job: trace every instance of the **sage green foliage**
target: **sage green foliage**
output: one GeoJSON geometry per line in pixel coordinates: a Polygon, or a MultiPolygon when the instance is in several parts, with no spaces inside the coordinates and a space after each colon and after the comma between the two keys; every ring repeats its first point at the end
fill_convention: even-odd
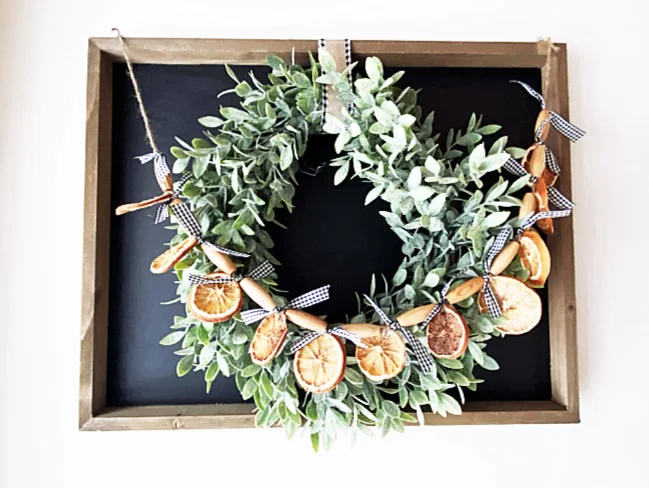
{"type": "MultiPolygon", "coordinates": [[[[520,201],[513,194],[527,183],[525,177],[510,183],[501,177],[488,189],[484,187],[483,176],[499,170],[506,160],[506,136],[487,147],[482,137],[496,133],[501,127],[482,124],[481,118],[472,115],[465,130],[451,131],[443,142],[433,131],[433,113],[425,117],[417,103],[417,90],[395,86],[403,72],[386,78],[378,58],[366,59],[366,78],[358,78],[350,87],[346,72],[338,73],[334,61],[326,51],[321,51],[318,64],[312,56],[307,69],[270,56],[269,84],[262,83],[251,74],[251,82],[241,81],[227,68],[236,85],[233,90],[241,99],[240,108],[222,107],[220,117],[208,116],[198,120],[206,129],[204,136],[172,148],[175,174],[190,168],[194,177],[182,190],[192,205],[206,239],[252,255],[246,264],[250,269],[266,259],[279,265],[271,253],[273,242],[265,227],[276,224],[275,213],[280,207],[292,210],[298,164],[310,135],[319,131],[322,114],[319,84],[332,84],[343,101],[354,106],[341,121],[327,115],[325,130],[336,135],[335,184],[356,176],[369,183],[366,204],[380,198],[390,203],[390,211],[381,212],[389,226],[403,242],[403,262],[391,280],[372,277],[370,293],[391,316],[439,299],[439,290],[448,279],[461,280],[482,274],[482,256],[502,226],[518,224],[515,217],[520,201]]],[[[252,363],[247,350],[256,326],[246,326],[237,316],[221,324],[202,323],[191,316],[174,318],[173,331],[160,341],[165,345],[180,344],[177,372],[181,376],[193,370],[204,373],[208,391],[217,374],[233,375],[244,399],[255,398],[257,426],[269,426],[281,422],[290,438],[302,424],[310,432],[313,449],[327,448],[343,429],[385,435],[391,430],[402,431],[406,422],[423,422],[423,411],[459,415],[462,407],[448,391],[455,388],[463,400],[463,387],[474,391],[481,380],[474,376],[475,364],[491,370],[499,367],[485,352],[486,341],[498,333],[494,327],[500,320],[479,314],[473,297],[457,305],[472,330],[467,353],[457,360],[436,359],[433,373],[424,375],[412,353],[401,375],[380,384],[369,380],[359,371],[354,355],[349,356],[344,379],[330,394],[308,395],[300,402],[287,346],[266,369],[252,363]]],[[[176,265],[179,299],[185,303],[190,286],[187,279],[188,273],[205,274],[215,268],[197,248],[176,265]]],[[[361,302],[351,322],[377,321],[377,317],[361,302]]],[[[263,281],[281,305],[285,302],[272,278],[263,281]]],[[[304,332],[291,325],[287,344],[304,332]]],[[[525,270],[515,261],[511,272],[524,277],[525,270]]],[[[172,245],[186,237],[178,226],[172,245]]],[[[410,330],[423,339],[425,332],[415,327],[410,330]]],[[[243,309],[255,306],[246,299],[243,309]]]]}

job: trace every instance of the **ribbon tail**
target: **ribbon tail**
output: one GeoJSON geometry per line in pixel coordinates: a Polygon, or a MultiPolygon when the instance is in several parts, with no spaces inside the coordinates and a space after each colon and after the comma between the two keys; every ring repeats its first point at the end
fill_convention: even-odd
{"type": "Polygon", "coordinates": [[[550,186],[548,189],[548,198],[550,202],[560,210],[571,210],[575,206],[573,202],[560,193],[556,188],[550,186]]]}
{"type": "Polygon", "coordinates": [[[556,175],[560,175],[560,168],[556,159],[553,153],[550,148],[546,146],[545,159],[546,166],[556,175]]]}
{"type": "Polygon", "coordinates": [[[584,131],[573,124],[569,122],[561,116],[555,112],[551,112],[550,122],[554,128],[567,138],[572,142],[576,142],[580,139],[585,135],[585,131],[584,131]]]}
{"type": "Polygon", "coordinates": [[[432,371],[434,363],[431,354],[416,337],[403,327],[399,326],[400,331],[403,335],[405,339],[411,346],[419,363],[421,368],[424,373],[429,373],[432,371]]]}
{"type": "Polygon", "coordinates": [[[336,327],[331,329],[329,333],[333,334],[350,341],[358,347],[363,348],[367,348],[368,346],[364,344],[358,335],[347,331],[340,327],[336,327]]]}
{"type": "Polygon", "coordinates": [[[292,343],[290,350],[290,353],[293,354],[314,340],[322,334],[321,332],[309,332],[301,338],[292,343]]]}
{"type": "Polygon", "coordinates": [[[168,204],[169,203],[165,202],[157,207],[154,222],[154,224],[158,224],[164,221],[169,217],[168,204]]]}
{"type": "Polygon", "coordinates": [[[259,309],[254,309],[243,311],[239,314],[246,325],[250,325],[263,319],[267,316],[272,312],[264,309],[258,308],[259,309]]]}
{"type": "Polygon", "coordinates": [[[484,284],[483,290],[488,311],[489,315],[493,318],[498,318],[502,313],[501,307],[488,281],[485,281],[485,286],[484,284]]]}
{"type": "Polygon", "coordinates": [[[436,317],[440,311],[441,311],[443,306],[443,302],[438,302],[434,307],[425,319],[423,323],[422,324],[423,327],[427,327],[434,317],[436,317]]]}

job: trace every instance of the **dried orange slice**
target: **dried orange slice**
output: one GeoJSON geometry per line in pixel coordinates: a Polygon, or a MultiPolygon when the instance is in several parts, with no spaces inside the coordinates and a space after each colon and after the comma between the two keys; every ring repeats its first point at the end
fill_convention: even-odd
{"type": "Polygon", "coordinates": [[[429,323],[427,327],[427,344],[430,351],[435,357],[447,359],[455,359],[461,356],[465,351],[468,345],[470,331],[463,317],[454,309],[448,306],[444,306],[440,311],[429,323]]]}
{"type": "Polygon", "coordinates": [[[539,234],[532,229],[528,229],[522,235],[520,239],[520,245],[518,252],[523,267],[529,271],[529,276],[526,282],[533,286],[543,286],[545,283],[550,272],[551,264],[551,260],[549,251],[545,243],[539,234]]]}
{"type": "MultiPolygon", "coordinates": [[[[537,202],[537,208],[538,212],[544,212],[549,211],[547,185],[543,179],[539,179],[534,186],[534,192],[537,202]]],[[[552,218],[544,218],[537,221],[537,226],[545,233],[549,235],[554,233],[553,221],[552,218]]]]}
{"type": "MultiPolygon", "coordinates": [[[[541,300],[537,293],[521,281],[515,278],[504,276],[495,276],[490,278],[490,284],[499,303],[502,311],[502,316],[508,321],[504,324],[495,327],[504,334],[515,335],[523,334],[533,329],[540,321],[542,314],[542,305],[541,300]]],[[[481,313],[487,312],[482,290],[479,296],[479,305],[481,313]]]]}
{"type": "Polygon", "coordinates": [[[406,360],[406,348],[405,343],[399,334],[392,330],[385,328],[379,333],[367,338],[362,339],[363,344],[367,346],[366,348],[356,347],[356,357],[359,367],[366,377],[374,381],[382,381],[395,377],[403,370],[406,360]]]}
{"type": "MultiPolygon", "coordinates": [[[[213,323],[226,321],[239,312],[243,302],[243,294],[240,285],[236,282],[193,285],[190,291],[187,304],[190,311],[194,317],[205,322],[213,323]]],[[[205,276],[205,278],[212,278],[227,277],[227,274],[220,272],[215,272],[205,276]]]]}
{"type": "Polygon", "coordinates": [[[186,238],[178,244],[170,248],[156,258],[155,258],[150,267],[150,271],[155,274],[165,273],[174,267],[199,241],[194,237],[191,236],[186,238]]]}
{"type": "Polygon", "coordinates": [[[322,334],[302,348],[296,352],[294,360],[294,371],[297,382],[306,391],[319,394],[333,390],[343,379],[346,363],[346,353],[343,346],[342,341],[330,334],[322,334]]]}
{"type": "Polygon", "coordinates": [[[285,312],[267,315],[259,325],[252,340],[250,347],[250,353],[252,361],[257,364],[264,366],[271,362],[277,355],[283,343],[288,330],[285,312]]]}

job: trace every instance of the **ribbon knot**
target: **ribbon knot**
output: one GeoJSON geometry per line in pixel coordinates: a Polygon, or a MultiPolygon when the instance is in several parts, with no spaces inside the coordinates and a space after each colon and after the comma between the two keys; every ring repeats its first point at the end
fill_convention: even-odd
{"type": "Polygon", "coordinates": [[[176,204],[172,204],[171,207],[180,224],[188,235],[195,237],[198,241],[200,243],[210,247],[224,254],[246,258],[251,255],[244,253],[228,249],[206,241],[203,235],[199,224],[189,207],[185,202],[176,204]]]}
{"type": "Polygon", "coordinates": [[[166,162],[166,158],[163,153],[157,152],[153,152],[134,158],[139,160],[141,164],[145,164],[153,160],[154,168],[154,173],[157,181],[161,188],[165,188],[166,184],[166,178],[171,174],[168,166],[166,162]]]}
{"type": "MultiPolygon", "coordinates": [[[[547,186],[549,201],[560,210],[568,210],[567,214],[557,216],[565,216],[570,215],[570,211],[574,207],[574,203],[564,196],[555,188],[551,186],[547,186]]],[[[518,176],[529,176],[529,181],[532,185],[538,181],[538,179],[525,170],[521,164],[512,157],[510,155],[503,167],[509,172],[518,176]]]]}
{"type": "Polygon", "coordinates": [[[244,275],[236,274],[230,276],[215,278],[207,278],[198,275],[190,274],[188,279],[191,284],[196,285],[217,284],[230,283],[234,282],[238,283],[245,278],[250,278],[256,281],[268,276],[274,272],[274,266],[267,261],[265,261],[250,272],[244,275]]]}
{"type": "Polygon", "coordinates": [[[358,347],[367,348],[358,335],[347,331],[341,327],[335,327],[331,329],[327,329],[322,332],[309,332],[299,339],[293,342],[290,349],[290,353],[293,354],[304,347],[312,341],[325,334],[335,335],[350,341],[358,347]]]}
{"type": "Polygon", "coordinates": [[[402,334],[405,340],[412,348],[423,372],[428,373],[432,371],[434,364],[432,356],[422,343],[407,330],[397,321],[388,317],[382,309],[368,296],[364,295],[365,301],[372,306],[382,322],[389,328],[402,334]]]}
{"type": "Polygon", "coordinates": [[[434,317],[436,317],[443,308],[448,302],[446,296],[454,280],[452,279],[445,284],[441,292],[441,299],[434,307],[428,315],[422,324],[423,327],[427,327],[434,317]]]}
{"type": "MultiPolygon", "coordinates": [[[[553,111],[549,111],[549,116],[541,122],[535,132],[535,140],[537,144],[545,146],[545,161],[548,168],[557,176],[560,172],[560,168],[553,154],[544,141],[542,135],[545,125],[549,123],[560,133],[572,142],[575,142],[585,135],[585,131],[570,123],[557,113],[553,111]]],[[[542,95],[537,92],[527,84],[523,82],[511,79],[511,83],[515,83],[521,86],[533,97],[538,100],[542,109],[546,109],[546,104],[542,95]]]]}
{"type": "Polygon", "coordinates": [[[500,305],[490,284],[491,276],[490,270],[493,261],[497,254],[503,249],[511,234],[511,229],[507,227],[501,230],[497,236],[494,242],[487,252],[484,261],[483,292],[489,315],[493,318],[499,317],[502,313],[500,305]]]}
{"type": "Polygon", "coordinates": [[[269,311],[261,308],[249,310],[241,312],[241,317],[245,324],[249,325],[263,319],[264,318],[269,315],[282,312],[283,310],[292,309],[302,309],[325,301],[329,299],[329,293],[330,285],[326,285],[310,291],[291,300],[285,306],[278,306],[269,311]]]}
{"type": "Polygon", "coordinates": [[[166,192],[169,194],[168,199],[160,203],[157,208],[155,217],[154,224],[157,224],[166,220],[169,216],[169,208],[173,200],[180,197],[185,183],[191,179],[191,173],[185,173],[180,180],[177,185],[176,189],[172,193],[166,192]]]}

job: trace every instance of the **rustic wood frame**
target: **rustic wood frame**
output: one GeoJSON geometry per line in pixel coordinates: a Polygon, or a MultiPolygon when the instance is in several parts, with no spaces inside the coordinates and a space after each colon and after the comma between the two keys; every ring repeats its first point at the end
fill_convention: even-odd
{"type": "MultiPolygon", "coordinates": [[[[117,38],[93,38],[89,40],[88,63],[85,199],[79,416],[79,428],[83,430],[111,430],[254,427],[253,404],[116,407],[106,407],[109,266],[110,198],[112,110],[112,64],[125,61],[117,38]]],[[[548,240],[554,263],[549,285],[550,341],[552,400],[527,402],[483,402],[466,404],[463,415],[445,418],[429,413],[425,414],[426,425],[481,424],[579,423],[579,411],[573,233],[572,219],[559,219],[555,224],[555,234],[548,240]]],[[[567,53],[565,44],[558,44],[556,68],[547,70],[545,46],[537,43],[492,43],[381,41],[353,41],[353,57],[379,56],[386,65],[404,66],[467,67],[522,67],[543,69],[544,86],[550,87],[544,95],[550,107],[565,116],[569,116],[567,53]]],[[[177,64],[265,64],[266,55],[273,53],[289,61],[293,51],[298,62],[306,62],[308,53],[318,51],[316,40],[157,39],[128,38],[129,55],[134,63],[177,64]]],[[[562,173],[557,186],[564,195],[571,197],[570,143],[564,138],[551,136],[549,143],[561,162],[562,173]]]]}

